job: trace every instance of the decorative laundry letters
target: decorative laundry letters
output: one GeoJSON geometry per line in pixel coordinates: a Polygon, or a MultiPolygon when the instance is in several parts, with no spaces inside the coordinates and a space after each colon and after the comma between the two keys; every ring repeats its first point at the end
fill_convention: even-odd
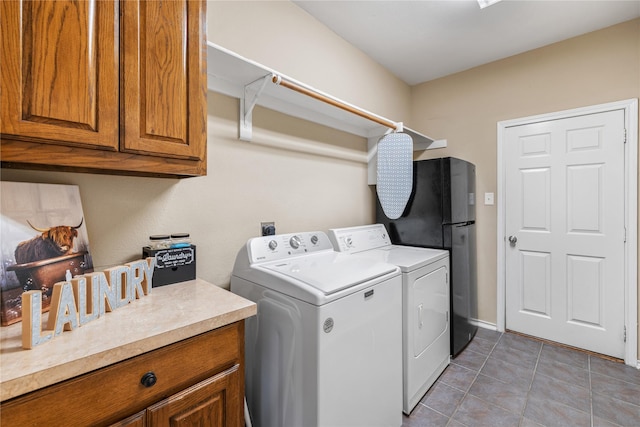
{"type": "Polygon", "coordinates": [[[152,288],[152,280],[155,264],[155,258],[148,258],[108,269],[102,272],[84,274],[67,281],[59,282],[54,285],[46,330],[42,331],[42,319],[41,315],[42,299],[42,291],[36,290],[27,291],[22,294],[23,320],[22,327],[22,348],[30,349],[59,335],[64,331],[70,331],[92,321],[105,314],[128,304],[149,294],[152,288]]]}

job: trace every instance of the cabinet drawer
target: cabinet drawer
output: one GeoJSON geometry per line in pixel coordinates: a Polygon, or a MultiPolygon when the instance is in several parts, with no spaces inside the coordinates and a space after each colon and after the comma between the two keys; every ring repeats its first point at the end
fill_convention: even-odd
{"type": "Polygon", "coordinates": [[[244,322],[238,322],[124,361],[2,403],[0,425],[45,425],[49,426],[88,425],[103,425],[118,421],[159,401],[237,364],[242,365],[244,322]],[[148,372],[153,372],[157,380],[154,385],[145,388],[140,379],[148,372]]]}

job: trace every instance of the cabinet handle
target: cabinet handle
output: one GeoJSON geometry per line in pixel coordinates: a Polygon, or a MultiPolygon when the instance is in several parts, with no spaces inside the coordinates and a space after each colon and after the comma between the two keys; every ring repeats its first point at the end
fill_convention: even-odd
{"type": "Polygon", "coordinates": [[[144,374],[141,379],[141,384],[146,387],[152,387],[157,382],[157,378],[155,374],[155,373],[150,371],[144,374]]]}

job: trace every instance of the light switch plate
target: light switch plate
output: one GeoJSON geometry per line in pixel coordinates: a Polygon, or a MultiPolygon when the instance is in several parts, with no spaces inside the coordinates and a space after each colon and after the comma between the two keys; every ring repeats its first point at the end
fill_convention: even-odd
{"type": "Polygon", "coordinates": [[[494,205],[494,193],[485,193],[484,196],[484,200],[485,200],[484,204],[487,205],[494,205]]]}

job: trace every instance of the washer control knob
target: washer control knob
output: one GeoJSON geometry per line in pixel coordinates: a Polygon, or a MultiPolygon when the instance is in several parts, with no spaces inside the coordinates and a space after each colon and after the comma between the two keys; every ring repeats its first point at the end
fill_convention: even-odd
{"type": "Polygon", "coordinates": [[[353,243],[353,241],[351,237],[347,237],[345,240],[345,242],[347,246],[348,247],[352,247],[353,243]]]}
{"type": "Polygon", "coordinates": [[[311,239],[311,243],[315,245],[316,244],[317,244],[319,239],[318,239],[317,235],[312,235],[310,241],[311,239]]]}
{"type": "Polygon", "coordinates": [[[299,236],[295,235],[291,237],[289,242],[291,247],[294,249],[298,249],[301,243],[301,240],[299,236]]]}
{"type": "Polygon", "coordinates": [[[270,240],[268,244],[269,249],[274,250],[276,249],[278,245],[276,241],[274,240],[270,240]]]}

